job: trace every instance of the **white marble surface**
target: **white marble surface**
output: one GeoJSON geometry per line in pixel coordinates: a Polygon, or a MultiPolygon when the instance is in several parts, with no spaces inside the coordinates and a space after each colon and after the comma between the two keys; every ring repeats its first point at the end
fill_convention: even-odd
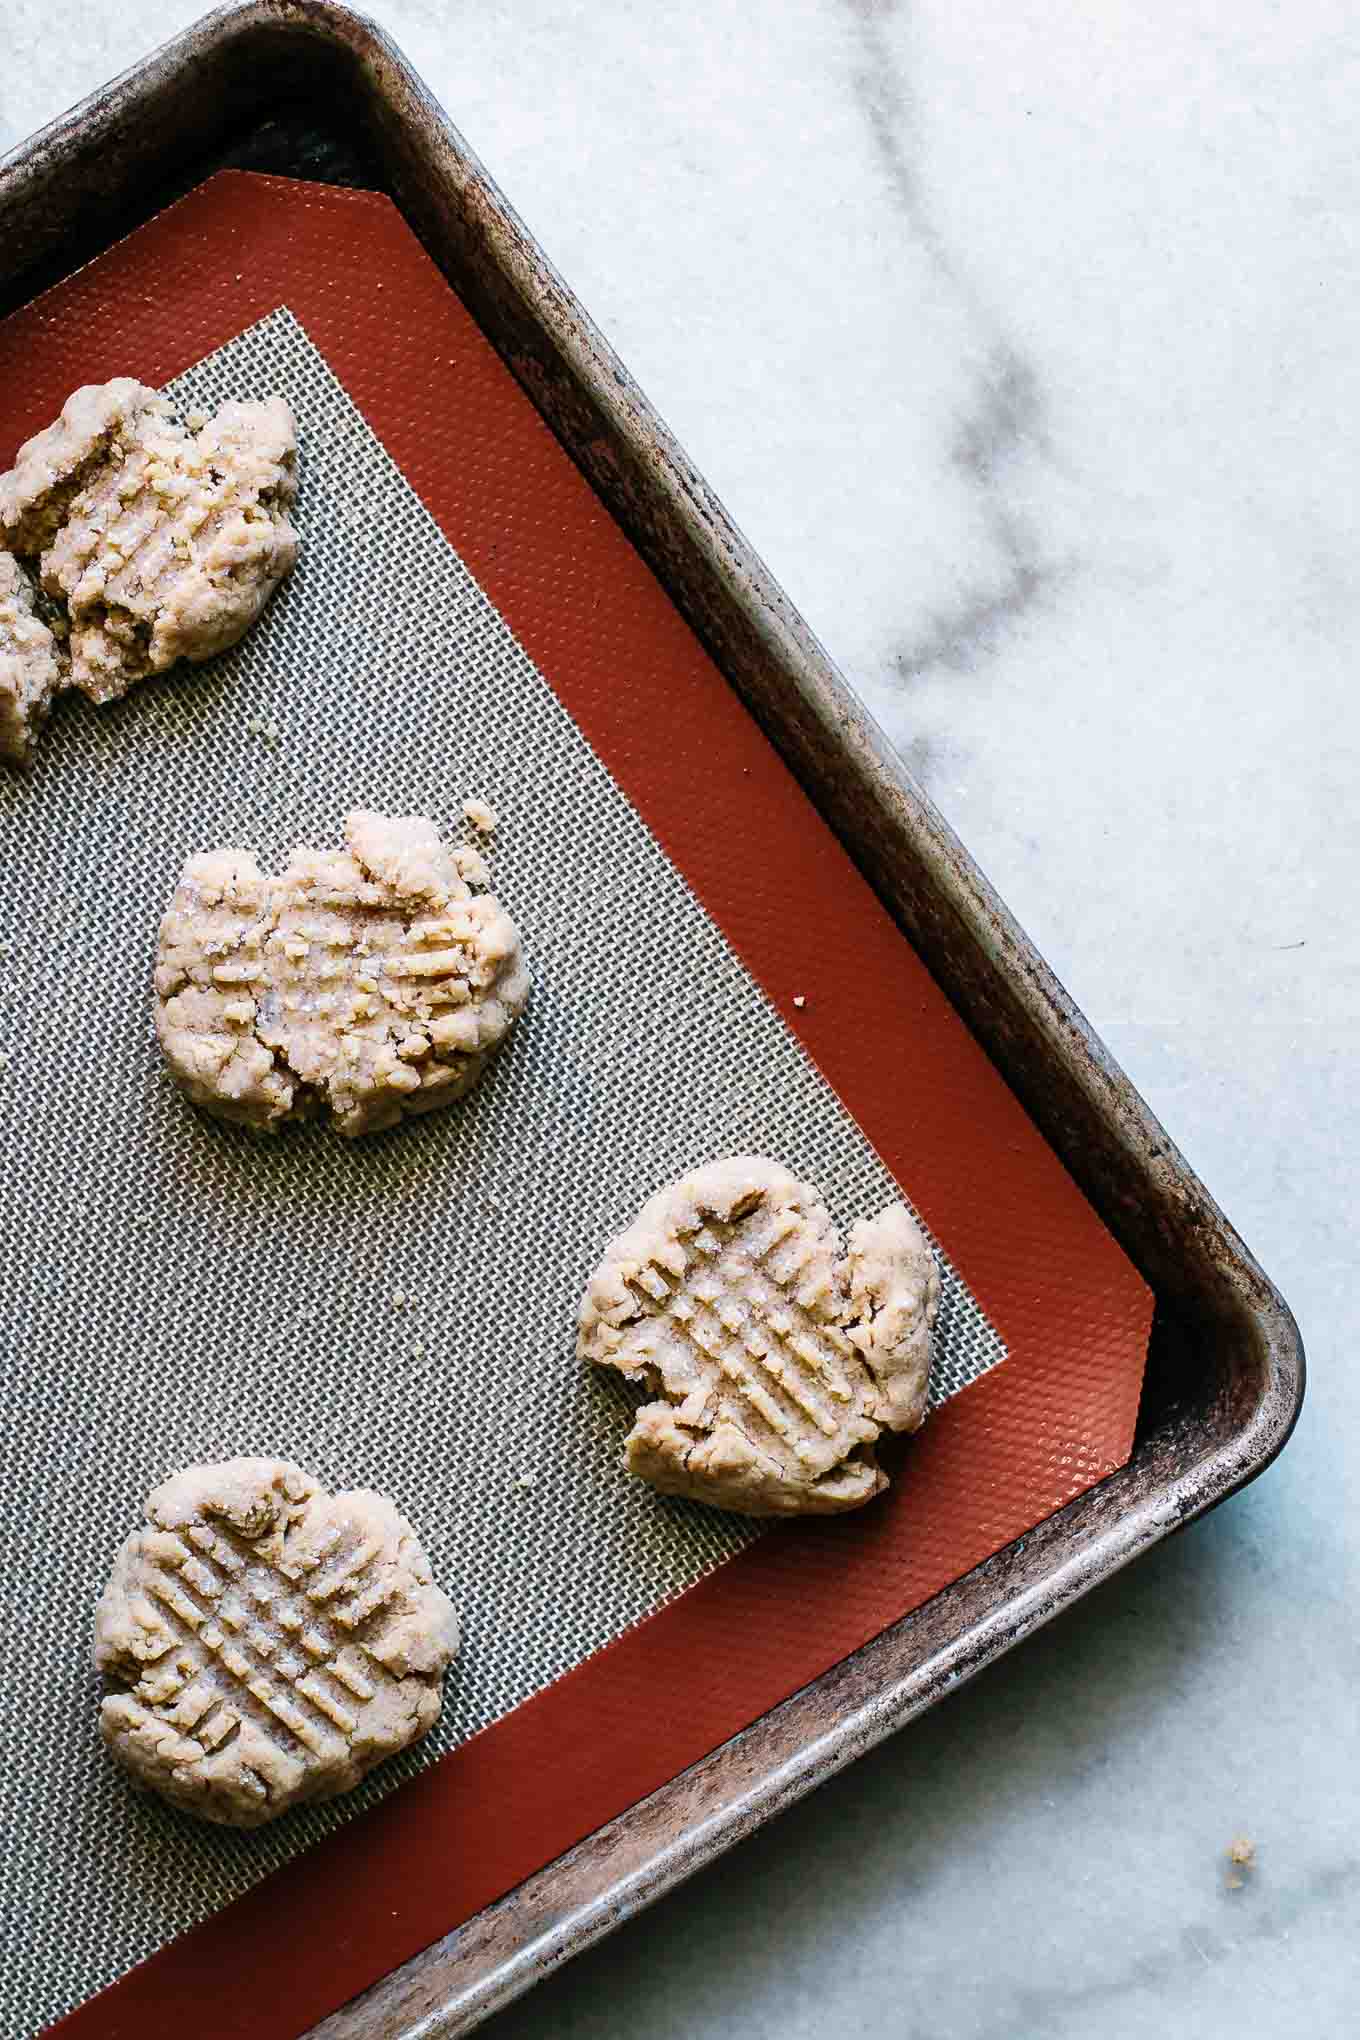
{"type": "MultiPolygon", "coordinates": [[[[1346,0],[1107,0],[1087,9],[1034,0],[521,0],[504,4],[395,0],[374,7],[457,120],[1291,1300],[1311,1354],[1311,1394],[1294,1444],[1268,1477],[500,2019],[494,2034],[661,2040],[801,2040],[871,2029],[901,2040],[1317,2040],[1360,2022],[1360,1502],[1354,1274],[1360,1025],[1357,492],[1360,18],[1346,0]],[[1222,1851],[1239,1831],[1256,1840],[1260,1868],[1245,1891],[1225,1890],[1222,1851]]],[[[192,0],[0,0],[0,146],[19,138],[198,13],[192,0]]]]}

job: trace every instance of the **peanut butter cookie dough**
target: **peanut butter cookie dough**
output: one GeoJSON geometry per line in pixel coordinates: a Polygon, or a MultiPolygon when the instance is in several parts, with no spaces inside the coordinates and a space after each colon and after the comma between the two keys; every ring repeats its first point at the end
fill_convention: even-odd
{"type": "Polygon", "coordinates": [[[472,894],[430,820],[357,811],[346,818],[347,851],[296,850],[280,878],[265,876],[251,851],[228,849],[191,858],[161,926],[155,982],[157,1030],[168,1066],[191,1100],[221,1117],[269,1130],[327,1107],[339,1132],[352,1136],[393,1126],[404,1116],[445,1107],[470,1089],[526,1004],[530,986],[515,927],[493,896],[472,894]]]}
{"type": "Polygon", "coordinates": [[[60,644],[47,624],[36,613],[33,585],[17,560],[8,552],[0,551],[0,758],[15,764],[27,764],[57,688],[63,683],[65,662],[60,644]]]}
{"type": "Polygon", "coordinates": [[[900,1202],[851,1227],[846,1253],[818,1193],[772,1160],[740,1156],[698,1168],[650,1198],[632,1225],[609,1246],[579,1309],[579,1354],[588,1361],[612,1367],[665,1398],[641,1407],[624,1451],[626,1468],[661,1490],[752,1516],[834,1513],[860,1507],[888,1484],[872,1450],[882,1430],[913,1431],[924,1418],[940,1280],[933,1252],[900,1202]]]}
{"type": "Polygon", "coordinates": [[[301,1802],[329,1798],[353,1788],[373,1766],[426,1733],[440,1713],[443,1676],[458,1647],[458,1621],[410,1526],[388,1499],[366,1489],[333,1494],[288,1461],[241,1458],[181,1471],[153,1491],[145,1506],[146,1525],[124,1543],[95,1615],[95,1663],[98,1671],[122,1689],[102,1700],[99,1726],[110,1751],[143,1783],[192,1813],[232,1827],[260,1826],[301,1802]]]}
{"type": "Polygon", "coordinates": [[[296,494],[296,435],[292,414],[282,398],[226,403],[195,433],[178,420],[167,398],[129,377],[76,389],[55,422],[21,446],[14,468],[0,476],[0,544],[35,564],[42,588],[69,618],[69,671],[61,680],[99,703],[115,699],[144,677],[166,671],[182,658],[196,664],[232,646],[248,630],[296,559],[296,535],[289,516],[296,494]]]}

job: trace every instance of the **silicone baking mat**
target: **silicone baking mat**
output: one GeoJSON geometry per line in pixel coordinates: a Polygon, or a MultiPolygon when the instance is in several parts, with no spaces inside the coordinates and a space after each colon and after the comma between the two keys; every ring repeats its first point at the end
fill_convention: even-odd
{"type": "Polygon", "coordinates": [[[129,369],[172,385],[186,406],[281,390],[300,419],[302,563],[250,638],[211,668],[142,689],[113,710],[62,709],[30,774],[0,784],[0,1125],[10,1163],[0,1183],[0,1336],[6,1340],[6,1717],[23,1731],[0,1778],[6,1829],[0,2032],[29,2034],[195,1923],[205,1924],[78,2015],[85,2031],[171,2030],[181,1989],[199,2032],[292,2033],[666,1777],[1126,1456],[1140,1373],[1147,1300],[1136,1281],[648,577],[383,200],[226,175],[0,331],[0,454],[78,382],[129,369]],[[99,1749],[87,1637],[93,1596],[148,1487],[179,1463],[241,1451],[286,1452],[334,1484],[376,1484],[409,1511],[467,1634],[437,1731],[350,1797],[245,1837],[202,1826],[134,1792],[99,1749]],[[617,1471],[627,1400],[572,1358],[573,1308],[600,1247],[655,1186],[700,1158],[771,1151],[821,1185],[842,1222],[904,1191],[936,1235],[946,1276],[929,1426],[884,1505],[856,1523],[772,1531],[653,1495],[617,1471]],[[160,1071],[146,998],[155,920],[190,849],[243,841],[275,863],[297,842],[334,843],[350,805],[432,813],[455,834],[465,794],[498,808],[494,884],[524,932],[536,993],[513,1041],[463,1108],[356,1146],[313,1128],[263,1142],[193,1114],[160,1071]],[[1027,1391],[1006,1314],[1007,1274],[1026,1253],[1047,1314],[1048,1365],[1027,1391]],[[656,1701],[696,1641],[713,1673],[690,1672],[686,1715],[630,1750],[610,1724],[656,1701]],[[476,1861],[412,1902],[411,1836],[435,1859],[460,1846],[476,1861]],[[541,1761],[591,1724],[599,1740],[548,1790],[541,1761]],[[540,1785],[506,1840],[505,1767],[540,1785]],[[332,1915],[310,1965],[296,1954],[306,1904],[332,1915]],[[219,2014],[203,1984],[226,1961],[239,1997],[219,2014]],[[333,1900],[343,1884],[364,1924],[347,1935],[333,1900]],[[780,1594],[798,1577],[801,1613],[792,1638],[780,1594]],[[952,1490],[963,1520],[932,1504],[931,1481],[952,1490]],[[966,1143],[967,1211],[950,1175],[966,1143]],[[985,1166],[999,1141],[1012,1181],[985,1166]],[[885,1064],[896,1103],[878,1112],[885,1064]]]}

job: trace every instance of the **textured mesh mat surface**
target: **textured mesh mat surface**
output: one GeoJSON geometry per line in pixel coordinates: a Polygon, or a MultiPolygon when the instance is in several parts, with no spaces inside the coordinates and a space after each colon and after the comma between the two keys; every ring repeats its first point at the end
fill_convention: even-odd
{"type": "MultiPolygon", "coordinates": [[[[821,1186],[842,1224],[896,1194],[887,1172],[588,746],[289,313],[281,309],[195,368],[174,387],[186,404],[282,390],[297,411],[302,439],[301,564],[254,634],[214,666],[145,686],[111,710],[68,703],[48,731],[32,775],[0,775],[0,1338],[4,1351],[3,1681],[0,2034],[28,2035],[460,1740],[498,1717],[749,1541],[755,1525],[653,1495],[617,1470],[628,1400],[573,1358],[574,1308],[603,1243],[666,1178],[723,1151],[770,1151],[821,1186]],[[286,1453],[334,1485],[376,1485],[406,1509],[464,1620],[466,1639],[436,1732],[349,1798],[244,1836],[203,1826],[134,1790],[101,1751],[89,1644],[93,1602],[149,1487],[182,1463],[240,1452],[286,1453]],[[189,852],[246,843],[275,868],[297,841],[336,846],[351,805],[430,813],[457,837],[467,794],[497,807],[493,882],[523,932],[536,992],[512,1041],[463,1107],[355,1145],[315,1127],[265,1141],[196,1115],[163,1074],[150,1021],[149,980],[156,924],[189,852]]],[[[1005,1356],[1001,1342],[947,1263],[932,1399],[939,1402],[1005,1356]]]]}

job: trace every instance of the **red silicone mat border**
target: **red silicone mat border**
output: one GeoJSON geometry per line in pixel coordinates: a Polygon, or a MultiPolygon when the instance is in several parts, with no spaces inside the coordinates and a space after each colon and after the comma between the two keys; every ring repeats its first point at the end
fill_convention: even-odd
{"type": "Polygon", "coordinates": [[[1150,1294],[655,580],[384,197],[226,171],[0,327],[0,459],[51,417],[73,385],[130,371],[159,384],[286,302],[714,919],[933,1228],[1009,1346],[1009,1359],[933,1415],[886,1498],[858,1517],[777,1528],[678,1599],[81,2006],[53,2029],[78,2040],[194,2033],[201,2040],[287,2040],[540,1868],[1122,1463],[1130,1449],[1151,1312],[1150,1294]]]}

